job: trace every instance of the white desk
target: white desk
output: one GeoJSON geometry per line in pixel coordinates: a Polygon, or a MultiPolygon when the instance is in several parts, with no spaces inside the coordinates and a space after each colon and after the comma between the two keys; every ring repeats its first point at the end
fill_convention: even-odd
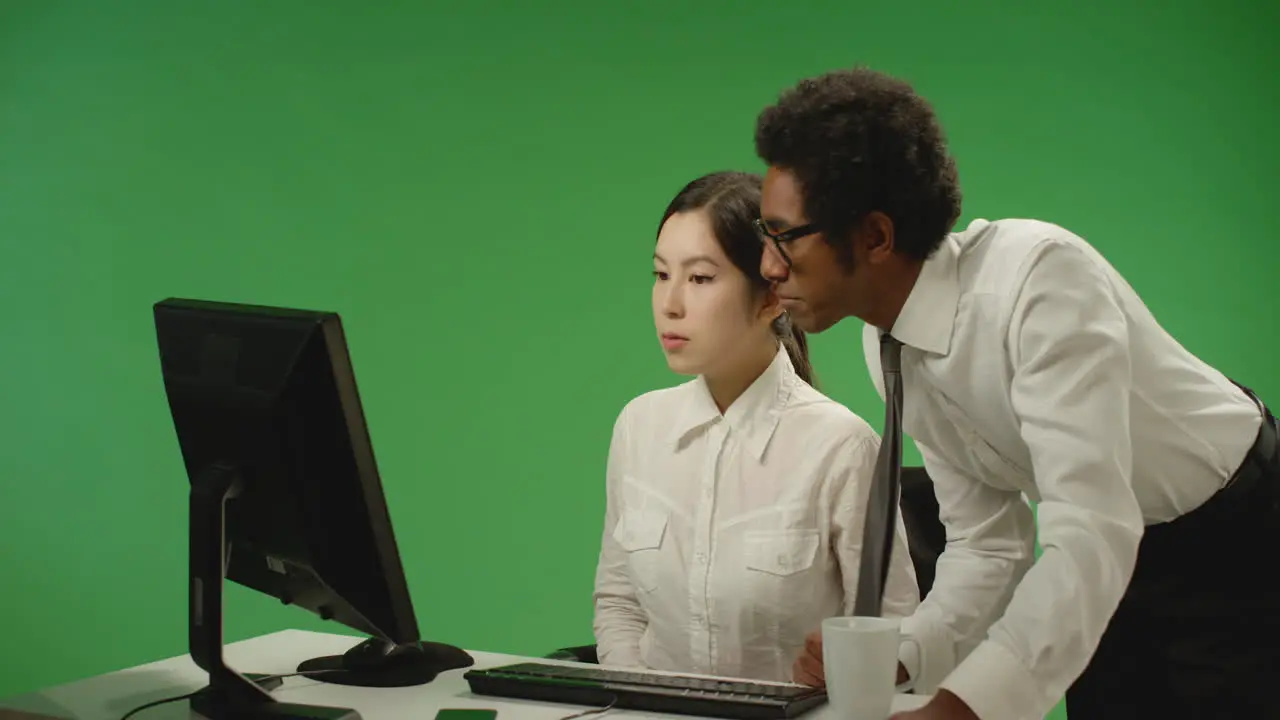
{"type": "MultiPolygon", "coordinates": [[[[587,708],[471,695],[461,669],[442,674],[430,684],[405,688],[358,688],[327,684],[303,677],[286,678],[273,696],[288,702],[344,707],[357,710],[365,720],[432,720],[439,708],[486,708],[498,710],[498,720],[554,720],[587,708]]],[[[149,702],[198,690],[208,677],[185,655],[59,686],[36,693],[0,700],[1,707],[75,720],[119,720],[130,709],[149,702]]],[[[228,645],[225,651],[228,665],[242,673],[283,674],[294,672],[300,661],[319,656],[341,654],[361,640],[353,637],[296,630],[287,630],[228,645]]],[[[189,711],[186,700],[145,710],[130,720],[188,720],[199,717],[189,711]]],[[[529,660],[514,656],[472,651],[478,669],[529,660]]],[[[612,710],[604,718],[669,718],[688,717],[612,710]]],[[[902,694],[895,702],[895,712],[920,706],[925,699],[902,694]]],[[[826,720],[832,717],[828,705],[805,715],[805,720],[826,720]]]]}

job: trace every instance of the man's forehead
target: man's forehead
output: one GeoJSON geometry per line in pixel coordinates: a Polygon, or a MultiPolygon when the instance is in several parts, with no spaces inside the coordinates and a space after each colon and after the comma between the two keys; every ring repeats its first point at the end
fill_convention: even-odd
{"type": "Polygon", "coordinates": [[[804,220],[803,198],[799,183],[792,172],[771,166],[764,177],[761,211],[762,218],[766,223],[796,225],[804,220]]]}

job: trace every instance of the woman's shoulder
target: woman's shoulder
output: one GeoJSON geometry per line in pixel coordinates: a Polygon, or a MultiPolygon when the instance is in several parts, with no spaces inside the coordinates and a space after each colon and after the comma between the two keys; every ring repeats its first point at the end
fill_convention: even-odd
{"type": "Polygon", "coordinates": [[[669,423],[673,413],[683,406],[690,394],[695,391],[693,385],[697,382],[696,378],[678,385],[647,391],[633,398],[623,405],[615,421],[615,433],[619,428],[626,427],[632,432],[658,425],[669,423]]]}
{"type": "Polygon", "coordinates": [[[853,441],[878,441],[879,435],[876,429],[861,416],[845,405],[825,395],[810,386],[801,384],[788,403],[781,420],[810,436],[819,435],[827,437],[834,442],[853,441]]]}

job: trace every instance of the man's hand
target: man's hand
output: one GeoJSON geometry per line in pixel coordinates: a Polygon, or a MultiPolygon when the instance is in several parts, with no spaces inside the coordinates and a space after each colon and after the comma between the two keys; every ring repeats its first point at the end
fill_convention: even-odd
{"type": "MultiPolygon", "coordinates": [[[[796,683],[816,687],[825,687],[825,677],[823,659],[822,637],[820,631],[816,631],[806,636],[805,647],[793,665],[793,678],[796,683]]],[[[895,682],[900,685],[910,679],[905,667],[899,662],[895,682]]]]}
{"type": "MultiPolygon", "coordinates": [[[[947,690],[939,689],[932,699],[925,705],[918,709],[894,714],[888,720],[980,720],[976,714],[957,696],[947,690]]],[[[902,674],[900,665],[900,675],[902,674]]]]}

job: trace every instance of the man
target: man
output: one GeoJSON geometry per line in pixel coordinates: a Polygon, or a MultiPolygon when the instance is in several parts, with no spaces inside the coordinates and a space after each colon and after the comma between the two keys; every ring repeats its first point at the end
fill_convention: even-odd
{"type": "MultiPolygon", "coordinates": [[[[897,717],[991,720],[1042,718],[1065,693],[1071,720],[1162,717],[1280,718],[1280,580],[1249,553],[1271,553],[1280,539],[1280,462],[1275,420],[1254,396],[1188,352],[1166,333],[1124,279],[1088,243],[1059,226],[1028,220],[977,221],[953,234],[961,203],[957,174],[932,109],[906,83],[860,68],[805,80],[760,114],[756,135],[757,154],[768,164],[759,229],[768,248],[761,263],[796,325],[820,333],[847,316],[863,319],[866,359],[882,396],[881,349],[901,365],[904,431],[914,439],[934,484],[948,538],[932,591],[904,625],[898,678],[933,696],[925,707],[897,717]],[[1037,522],[1043,555],[1033,557],[1037,522]],[[1035,517],[1023,495],[1039,503],[1035,517]]],[[[823,683],[819,634],[795,665],[798,681],[823,683]]]]}

